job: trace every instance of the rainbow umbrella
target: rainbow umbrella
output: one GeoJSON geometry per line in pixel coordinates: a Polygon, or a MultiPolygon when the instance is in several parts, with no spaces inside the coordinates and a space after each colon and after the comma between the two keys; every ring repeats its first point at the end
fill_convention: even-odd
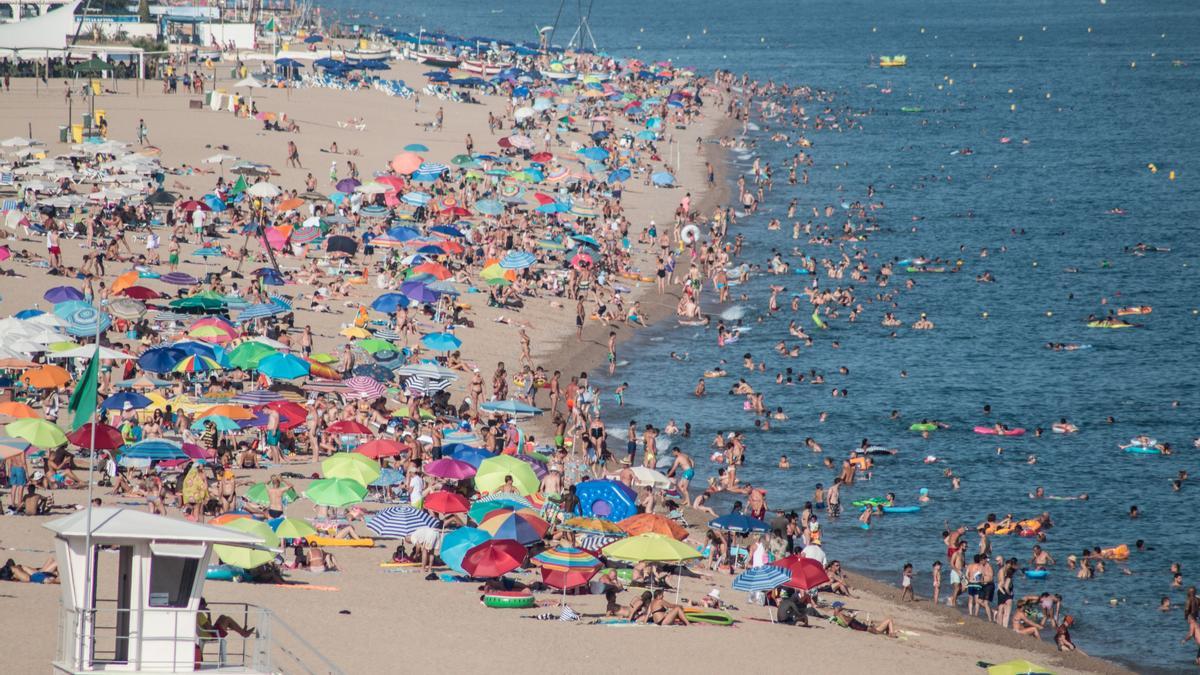
{"type": "Polygon", "coordinates": [[[489,533],[496,539],[509,539],[517,541],[525,545],[531,545],[541,540],[550,525],[530,510],[515,511],[508,509],[497,509],[488,514],[479,528],[489,533]]]}
{"type": "Polygon", "coordinates": [[[221,365],[213,359],[202,355],[190,355],[179,362],[172,368],[172,372],[187,373],[204,372],[223,369],[221,365]]]}

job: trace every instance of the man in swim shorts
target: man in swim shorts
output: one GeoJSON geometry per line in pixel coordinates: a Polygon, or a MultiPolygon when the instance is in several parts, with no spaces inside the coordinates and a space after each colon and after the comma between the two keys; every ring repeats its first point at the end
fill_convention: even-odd
{"type": "Polygon", "coordinates": [[[668,475],[676,477],[677,486],[682,496],[685,504],[691,501],[690,500],[688,489],[691,479],[694,478],[694,461],[677,446],[672,448],[672,452],[675,458],[668,475]]]}

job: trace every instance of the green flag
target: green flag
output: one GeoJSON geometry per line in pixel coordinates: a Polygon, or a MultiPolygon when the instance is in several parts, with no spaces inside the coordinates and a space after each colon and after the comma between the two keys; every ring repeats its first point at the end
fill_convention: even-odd
{"type": "Polygon", "coordinates": [[[69,401],[69,410],[73,413],[72,426],[72,431],[77,430],[90,421],[97,408],[98,375],[100,364],[98,348],[96,353],[90,360],[83,377],[78,383],[69,401]]]}
{"type": "Polygon", "coordinates": [[[245,191],[248,187],[244,176],[239,176],[239,178],[231,189],[231,194],[236,195],[240,194],[245,191]]]}
{"type": "Polygon", "coordinates": [[[264,31],[268,32],[272,32],[276,30],[275,27],[275,20],[273,16],[264,26],[264,31]]]}

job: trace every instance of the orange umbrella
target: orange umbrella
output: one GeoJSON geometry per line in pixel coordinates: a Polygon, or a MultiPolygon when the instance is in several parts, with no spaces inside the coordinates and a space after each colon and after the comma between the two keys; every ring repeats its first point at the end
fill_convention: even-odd
{"type": "Polygon", "coordinates": [[[414,267],[412,271],[415,274],[429,274],[440,280],[445,280],[453,275],[445,266],[437,263],[427,262],[414,267]]]}
{"type": "Polygon", "coordinates": [[[0,360],[0,369],[22,369],[33,368],[37,366],[37,364],[29,360],[17,358],[4,358],[0,360]]]}
{"type": "Polygon", "coordinates": [[[221,526],[238,519],[249,518],[250,514],[238,513],[223,513],[209,520],[207,524],[215,526],[221,526]]]}
{"type": "Polygon", "coordinates": [[[197,417],[205,417],[213,415],[220,415],[236,421],[253,419],[255,416],[253,412],[241,406],[229,404],[221,404],[210,407],[197,417]]]}
{"type": "Polygon", "coordinates": [[[683,541],[688,535],[687,531],[680,525],[674,521],[661,515],[643,513],[626,518],[617,524],[631,536],[649,533],[655,533],[671,537],[683,541]]]}
{"type": "Polygon", "coordinates": [[[310,376],[322,379],[333,380],[341,380],[341,375],[328,365],[310,359],[306,359],[310,364],[310,376]]]}
{"type": "Polygon", "coordinates": [[[292,198],[281,201],[276,207],[276,211],[283,212],[300,208],[304,203],[303,199],[296,198],[292,198]]]}
{"type": "Polygon", "coordinates": [[[120,275],[114,281],[110,289],[112,293],[117,294],[128,288],[137,284],[139,280],[140,276],[138,271],[134,270],[120,275]]]}
{"type": "Polygon", "coordinates": [[[402,152],[394,157],[391,161],[390,166],[396,173],[403,174],[410,174],[416,171],[424,160],[422,157],[412,152],[402,152]]]}
{"type": "Polygon", "coordinates": [[[40,416],[33,408],[26,404],[18,402],[5,402],[0,404],[0,415],[4,415],[16,418],[39,418],[40,416]]]}
{"type": "Polygon", "coordinates": [[[56,388],[67,384],[70,380],[70,374],[64,368],[54,365],[47,365],[29,371],[24,374],[21,379],[23,382],[32,387],[42,389],[56,388]]]}

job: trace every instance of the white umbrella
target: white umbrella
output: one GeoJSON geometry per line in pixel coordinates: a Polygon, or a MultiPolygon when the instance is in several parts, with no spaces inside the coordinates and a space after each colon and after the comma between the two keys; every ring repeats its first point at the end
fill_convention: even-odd
{"type": "MultiPolygon", "coordinates": [[[[47,358],[57,359],[76,358],[83,358],[87,359],[92,358],[96,351],[96,346],[82,346],[77,348],[57,353],[49,354],[47,358]]],[[[99,347],[99,353],[101,360],[129,360],[135,358],[133,356],[120,351],[104,347],[99,347]]]]}
{"type": "Polygon", "coordinates": [[[239,159],[237,156],[224,154],[217,154],[201,160],[203,163],[212,164],[220,164],[226,161],[236,161],[239,159]]]}
{"type": "Polygon", "coordinates": [[[394,189],[377,181],[360,185],[355,188],[355,191],[364,194],[382,194],[394,189]]]}
{"type": "Polygon", "coordinates": [[[41,144],[41,142],[35,139],[15,136],[0,142],[0,146],[9,147],[25,147],[37,144],[41,144]]]}
{"type": "Polygon", "coordinates": [[[234,87],[261,88],[265,86],[255,78],[251,76],[248,76],[234,84],[234,87]]]}
{"type": "Polygon", "coordinates": [[[52,313],[48,312],[31,318],[26,321],[27,324],[34,324],[31,328],[31,333],[35,331],[37,326],[43,326],[49,328],[66,328],[70,326],[69,322],[52,313]]]}
{"type": "Polygon", "coordinates": [[[268,182],[260,182],[248,187],[247,192],[253,196],[263,198],[272,198],[282,194],[281,189],[273,184],[268,182]]]}
{"type": "Polygon", "coordinates": [[[631,468],[634,475],[634,484],[643,487],[647,486],[659,489],[666,489],[671,487],[672,483],[671,479],[659,471],[641,466],[631,468]]]}

